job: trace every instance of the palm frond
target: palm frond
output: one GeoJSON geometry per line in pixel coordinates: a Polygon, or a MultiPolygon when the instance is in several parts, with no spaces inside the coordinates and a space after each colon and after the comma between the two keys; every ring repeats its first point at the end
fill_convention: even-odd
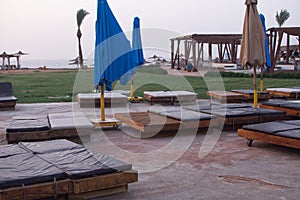
{"type": "Polygon", "coordinates": [[[287,10],[283,9],[281,9],[280,13],[276,12],[276,20],[280,28],[284,23],[285,23],[290,16],[290,14],[287,10]]]}
{"type": "Polygon", "coordinates": [[[85,17],[85,16],[89,14],[89,12],[85,11],[87,10],[81,9],[77,11],[77,24],[78,28],[81,26],[82,22],[85,17]]]}

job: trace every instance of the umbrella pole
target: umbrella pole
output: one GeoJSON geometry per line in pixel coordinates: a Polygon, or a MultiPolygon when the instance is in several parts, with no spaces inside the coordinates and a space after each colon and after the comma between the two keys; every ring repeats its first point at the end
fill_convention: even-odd
{"type": "Polygon", "coordinates": [[[104,86],[101,86],[100,103],[100,111],[101,119],[99,120],[92,120],[93,125],[96,127],[106,127],[111,126],[115,128],[118,128],[122,123],[119,121],[115,119],[106,119],[105,116],[105,109],[104,92],[104,86]]]}
{"type": "Polygon", "coordinates": [[[253,79],[254,93],[254,103],[253,107],[256,108],[257,108],[258,104],[258,96],[257,92],[256,79],[257,78],[256,73],[256,66],[253,66],[254,74],[253,75],[253,79]]]}
{"type": "Polygon", "coordinates": [[[130,99],[133,100],[134,96],[134,75],[132,75],[131,80],[130,93],[130,99]]]}
{"type": "Polygon", "coordinates": [[[260,92],[263,92],[264,91],[264,87],[263,74],[263,68],[261,69],[260,80],[260,92]]]}
{"type": "Polygon", "coordinates": [[[101,85],[101,91],[100,102],[101,116],[101,121],[105,121],[105,110],[104,105],[105,107],[104,100],[104,87],[105,86],[101,85]]]}
{"type": "Polygon", "coordinates": [[[132,75],[131,80],[130,91],[130,95],[128,99],[130,100],[128,101],[134,102],[138,102],[143,101],[143,98],[141,97],[135,97],[134,94],[134,76],[136,75],[132,75]]]}

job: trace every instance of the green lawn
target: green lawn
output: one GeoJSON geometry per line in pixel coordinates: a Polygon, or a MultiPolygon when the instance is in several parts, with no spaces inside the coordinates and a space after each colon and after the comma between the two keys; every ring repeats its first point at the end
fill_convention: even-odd
{"type": "MultiPolygon", "coordinates": [[[[29,74],[0,74],[0,82],[9,81],[13,83],[14,94],[18,99],[18,103],[58,102],[70,102],[75,97],[77,93],[84,92],[93,92],[93,71],[82,71],[52,72],[36,72],[29,74]]],[[[206,94],[206,90],[220,90],[224,88],[228,91],[235,89],[252,89],[253,82],[252,78],[243,77],[227,77],[223,78],[209,77],[181,77],[168,75],[156,67],[152,69],[148,67],[144,69],[139,69],[135,77],[135,96],[143,96],[143,91],[176,90],[182,90],[195,91],[198,95],[199,98],[208,98],[206,94]]],[[[300,79],[283,79],[265,78],[265,87],[287,87],[300,86],[300,79]]],[[[130,84],[123,86],[116,82],[115,85],[114,90],[130,90],[130,84]]]]}

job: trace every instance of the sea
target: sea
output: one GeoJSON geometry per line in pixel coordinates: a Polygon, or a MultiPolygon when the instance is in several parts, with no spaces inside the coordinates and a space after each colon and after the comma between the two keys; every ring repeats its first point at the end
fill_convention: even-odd
{"type": "MultiPolygon", "coordinates": [[[[36,69],[41,68],[54,69],[75,69],[79,67],[76,65],[69,65],[69,60],[67,59],[22,59],[21,62],[21,68],[36,69]]],[[[12,64],[14,64],[13,62],[12,64]]],[[[88,67],[90,67],[89,65],[88,67]]]]}

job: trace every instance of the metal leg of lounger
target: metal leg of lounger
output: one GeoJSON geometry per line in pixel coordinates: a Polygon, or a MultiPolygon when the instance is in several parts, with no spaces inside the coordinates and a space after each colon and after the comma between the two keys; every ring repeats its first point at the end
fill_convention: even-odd
{"type": "Polygon", "coordinates": [[[247,141],[247,145],[250,147],[252,147],[253,139],[252,141],[251,139],[247,141]]]}

